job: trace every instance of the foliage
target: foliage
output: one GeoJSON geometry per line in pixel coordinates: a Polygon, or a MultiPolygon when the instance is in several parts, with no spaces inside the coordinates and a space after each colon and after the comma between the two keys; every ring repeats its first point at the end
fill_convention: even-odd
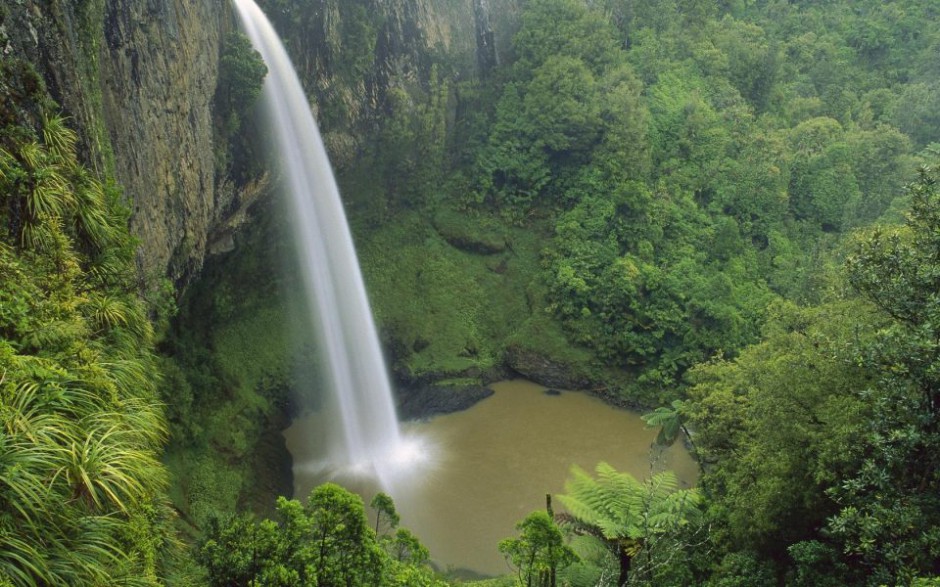
{"type": "Polygon", "coordinates": [[[0,569],[0,582],[9,585],[158,585],[159,563],[173,541],[165,495],[168,479],[159,458],[168,433],[162,407],[156,397],[152,330],[133,278],[133,241],[127,232],[126,217],[115,192],[78,161],[78,138],[61,116],[45,111],[36,121],[38,132],[27,126],[10,126],[0,136],[0,216],[4,229],[0,238],[0,334],[0,569]]]}
{"type": "Polygon", "coordinates": [[[853,371],[840,352],[859,335],[856,325],[877,322],[858,304],[835,304],[805,311],[786,304],[774,308],[762,342],[745,350],[734,362],[718,361],[696,368],[686,412],[695,435],[698,456],[708,464],[708,473],[702,483],[711,497],[711,512],[723,521],[720,531],[729,533],[723,538],[740,547],[776,549],[782,539],[788,543],[811,536],[835,506],[821,491],[840,476],[860,454],[855,442],[867,407],[850,392],[867,381],[867,373],[853,371]]]}
{"type": "Polygon", "coordinates": [[[686,412],[695,431],[698,454],[709,464],[702,484],[709,498],[709,515],[717,524],[711,540],[732,552],[756,547],[761,557],[778,562],[794,585],[905,584],[937,567],[938,555],[937,424],[935,300],[937,287],[937,236],[940,223],[936,172],[926,168],[909,188],[911,211],[904,227],[877,227],[855,235],[846,264],[847,281],[858,294],[858,299],[838,299],[813,308],[779,307],[765,329],[764,341],[745,350],[734,362],[716,362],[696,369],[686,412]]]}
{"type": "Polygon", "coordinates": [[[572,468],[570,477],[565,484],[566,494],[557,496],[571,515],[565,520],[574,532],[588,538],[590,542],[603,544],[612,554],[619,566],[618,586],[627,585],[631,572],[651,577],[659,564],[665,564],[661,557],[667,562],[682,545],[680,537],[688,529],[697,525],[701,518],[701,496],[696,489],[679,489],[675,475],[668,471],[656,474],[642,483],[627,473],[618,472],[604,462],[596,466],[596,479],[577,467],[572,468]],[[635,568],[634,561],[642,562],[635,568]]]}
{"type": "Polygon", "coordinates": [[[224,40],[219,66],[219,78],[217,82],[216,99],[220,110],[228,115],[243,118],[261,95],[262,84],[267,72],[267,68],[260,56],[252,47],[249,39],[241,33],[231,32],[224,40]]]}
{"type": "Polygon", "coordinates": [[[579,559],[569,546],[565,545],[562,533],[549,514],[543,511],[537,511],[530,514],[516,525],[520,537],[503,539],[499,544],[499,550],[511,565],[517,569],[518,584],[527,587],[553,587],[557,584],[556,574],[579,559]]]}
{"type": "Polygon", "coordinates": [[[199,550],[199,560],[208,570],[209,584],[214,586],[257,585],[290,587],[340,585],[369,587],[409,585],[433,587],[443,584],[434,579],[428,568],[426,550],[408,533],[402,533],[399,540],[410,545],[410,552],[420,554],[393,558],[383,549],[373,530],[368,526],[362,499],[334,484],[326,484],[312,490],[306,505],[282,497],[277,500],[277,520],[265,519],[257,522],[246,516],[236,517],[223,524],[217,523],[210,528],[199,550]]]}
{"type": "Polygon", "coordinates": [[[685,425],[685,403],[681,400],[674,400],[669,407],[660,406],[653,411],[642,416],[642,418],[648,426],[661,427],[657,437],[657,443],[666,446],[670,446],[680,437],[680,430],[691,443],[691,435],[685,425]]]}
{"type": "Polygon", "coordinates": [[[268,70],[260,55],[253,48],[249,39],[239,32],[230,32],[223,41],[219,65],[219,71],[214,99],[214,123],[216,138],[216,169],[243,183],[258,172],[258,151],[256,146],[257,138],[251,139],[244,133],[240,133],[246,126],[250,127],[252,108],[261,95],[263,82],[268,70]]]}
{"type": "Polygon", "coordinates": [[[382,492],[378,492],[370,502],[370,506],[376,513],[375,532],[377,536],[384,516],[385,522],[389,529],[395,529],[400,521],[400,518],[395,508],[394,503],[390,496],[382,492]]]}
{"type": "MultiPolygon", "coordinates": [[[[521,349],[636,404],[673,406],[654,413],[653,422],[671,427],[686,419],[704,462],[710,541],[687,565],[671,564],[674,584],[683,572],[715,585],[831,582],[902,582],[929,569],[936,536],[923,529],[935,510],[926,492],[936,481],[912,462],[934,462],[925,388],[929,390],[931,310],[920,312],[904,331],[889,314],[930,304],[930,245],[901,230],[895,244],[886,228],[860,258],[868,265],[852,283],[889,313],[883,315],[853,296],[835,270],[845,234],[903,208],[908,197],[898,189],[937,132],[936,9],[934,2],[802,2],[661,0],[533,0],[524,4],[509,61],[481,80],[453,73],[438,54],[416,66],[383,57],[393,32],[365,2],[341,2],[327,10],[303,0],[269,0],[266,4],[285,32],[322,120],[333,129],[359,116],[362,99],[379,109],[377,145],[349,144],[356,160],[342,179],[376,312],[399,378],[487,378],[521,349]],[[468,250],[467,242],[487,243],[483,250],[468,250]]],[[[282,393],[302,378],[291,374],[289,345],[267,326],[291,315],[271,289],[292,287],[264,267],[265,252],[219,263],[194,303],[186,316],[207,316],[169,345],[184,367],[164,393],[186,448],[171,459],[187,468],[192,501],[182,507],[200,520],[245,500],[247,460],[271,415],[287,403],[282,393]]],[[[98,326],[120,323],[122,311],[105,296],[86,303],[98,326]]],[[[36,209],[58,180],[37,176],[36,209]]],[[[245,240],[275,240],[275,230],[245,240]]]]}
{"type": "Polygon", "coordinates": [[[910,185],[911,209],[905,227],[894,230],[875,229],[860,238],[847,262],[848,281],[890,321],[867,345],[859,346],[854,357],[857,367],[875,373],[869,385],[857,391],[872,408],[859,439],[866,457],[828,493],[840,504],[840,511],[829,520],[828,530],[841,543],[845,553],[858,560],[872,577],[885,581],[895,578],[905,579],[936,568],[940,543],[938,528],[940,481],[937,453],[940,448],[940,382],[937,378],[937,282],[940,223],[940,197],[937,172],[924,167],[917,181],[910,185]]]}

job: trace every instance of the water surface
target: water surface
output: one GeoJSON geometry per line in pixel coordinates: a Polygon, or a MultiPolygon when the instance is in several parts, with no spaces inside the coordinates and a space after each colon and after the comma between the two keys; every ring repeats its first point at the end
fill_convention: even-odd
{"type": "MultiPolygon", "coordinates": [[[[664,469],[674,470],[685,487],[695,481],[698,466],[678,443],[664,451],[652,447],[657,431],[646,427],[637,414],[612,407],[584,393],[563,392],[559,395],[547,395],[544,387],[521,379],[493,384],[495,394],[465,411],[402,425],[407,437],[420,438],[430,452],[431,461],[417,464],[410,475],[397,485],[393,495],[404,526],[410,528],[430,549],[433,560],[443,568],[465,569],[484,574],[502,574],[510,571],[496,547],[501,539],[515,535],[514,525],[532,511],[545,508],[545,494],[564,493],[564,483],[572,463],[590,471],[602,460],[641,479],[664,469]]],[[[306,497],[314,486],[328,479],[322,468],[310,465],[318,461],[317,414],[298,420],[284,433],[295,463],[295,496],[306,497]]],[[[363,494],[367,505],[376,489],[346,478],[338,481],[363,494]]]]}

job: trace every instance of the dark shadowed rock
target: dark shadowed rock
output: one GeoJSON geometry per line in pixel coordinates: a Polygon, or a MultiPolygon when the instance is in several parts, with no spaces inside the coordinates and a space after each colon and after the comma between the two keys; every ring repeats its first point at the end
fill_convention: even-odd
{"type": "Polygon", "coordinates": [[[569,364],[552,357],[536,348],[515,344],[507,348],[506,361],[509,367],[524,377],[549,388],[574,389],[584,389],[591,387],[591,380],[580,365],[569,364]]]}
{"type": "Polygon", "coordinates": [[[438,233],[451,245],[461,250],[471,253],[488,255],[503,252],[508,248],[508,236],[499,225],[488,222],[484,219],[471,217],[465,214],[449,210],[444,210],[437,213],[433,219],[433,224],[438,233]]]}
{"type": "Polygon", "coordinates": [[[405,387],[398,389],[398,415],[401,420],[415,420],[427,418],[441,414],[451,413],[467,409],[483,399],[487,398],[494,393],[491,389],[480,386],[443,386],[430,384],[405,387]]]}

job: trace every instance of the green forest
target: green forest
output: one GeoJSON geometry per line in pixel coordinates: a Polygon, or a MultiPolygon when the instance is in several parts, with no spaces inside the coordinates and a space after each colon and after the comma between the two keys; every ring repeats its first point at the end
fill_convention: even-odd
{"type": "MultiPolygon", "coordinates": [[[[414,65],[381,62],[389,23],[371,0],[342,1],[326,16],[320,0],[261,1],[292,55],[331,152],[395,386],[458,402],[463,393],[513,375],[551,387],[589,391],[614,405],[639,410],[662,444],[685,443],[700,467],[698,486],[683,489],[670,471],[639,480],[606,464],[571,469],[563,494],[517,523],[516,534],[494,544],[514,573],[475,581],[434,566],[434,551],[403,525],[389,495],[364,499],[336,484],[321,485],[308,496],[291,496],[290,464],[280,433],[293,417],[321,401],[305,361],[316,343],[290,329],[300,278],[278,269],[292,255],[276,193],[262,198],[231,252],[211,258],[191,283],[141,273],[129,221],[134,212],[107,162],[123,155],[104,148],[103,166],[85,148],[103,129],[76,128],[29,57],[0,51],[0,586],[509,586],[927,587],[940,585],[940,32],[940,1],[658,0],[523,0],[509,46],[473,74],[441,46],[414,65]],[[364,115],[351,97],[367,93],[375,111],[364,115]]],[[[235,25],[223,41],[212,109],[216,170],[239,189],[272,190],[256,108],[267,67],[235,25]]],[[[76,30],[89,48],[107,44],[103,31],[76,30]]],[[[6,7],[0,5],[0,46],[7,42],[6,7]]],[[[99,75],[91,48],[85,78],[99,75]]],[[[89,20],[104,5],[81,3],[89,20]]]]}

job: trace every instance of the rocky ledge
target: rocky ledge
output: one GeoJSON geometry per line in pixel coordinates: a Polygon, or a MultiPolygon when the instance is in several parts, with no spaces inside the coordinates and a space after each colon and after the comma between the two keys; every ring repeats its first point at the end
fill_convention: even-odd
{"type": "Polygon", "coordinates": [[[507,349],[505,360],[508,367],[523,377],[546,387],[572,390],[592,388],[592,379],[585,373],[582,365],[573,364],[551,356],[543,350],[519,344],[511,344],[507,349]]]}
{"type": "Polygon", "coordinates": [[[451,386],[428,384],[404,387],[398,390],[398,415],[401,420],[417,420],[429,418],[438,415],[465,410],[494,393],[492,389],[481,386],[451,386]]]}

